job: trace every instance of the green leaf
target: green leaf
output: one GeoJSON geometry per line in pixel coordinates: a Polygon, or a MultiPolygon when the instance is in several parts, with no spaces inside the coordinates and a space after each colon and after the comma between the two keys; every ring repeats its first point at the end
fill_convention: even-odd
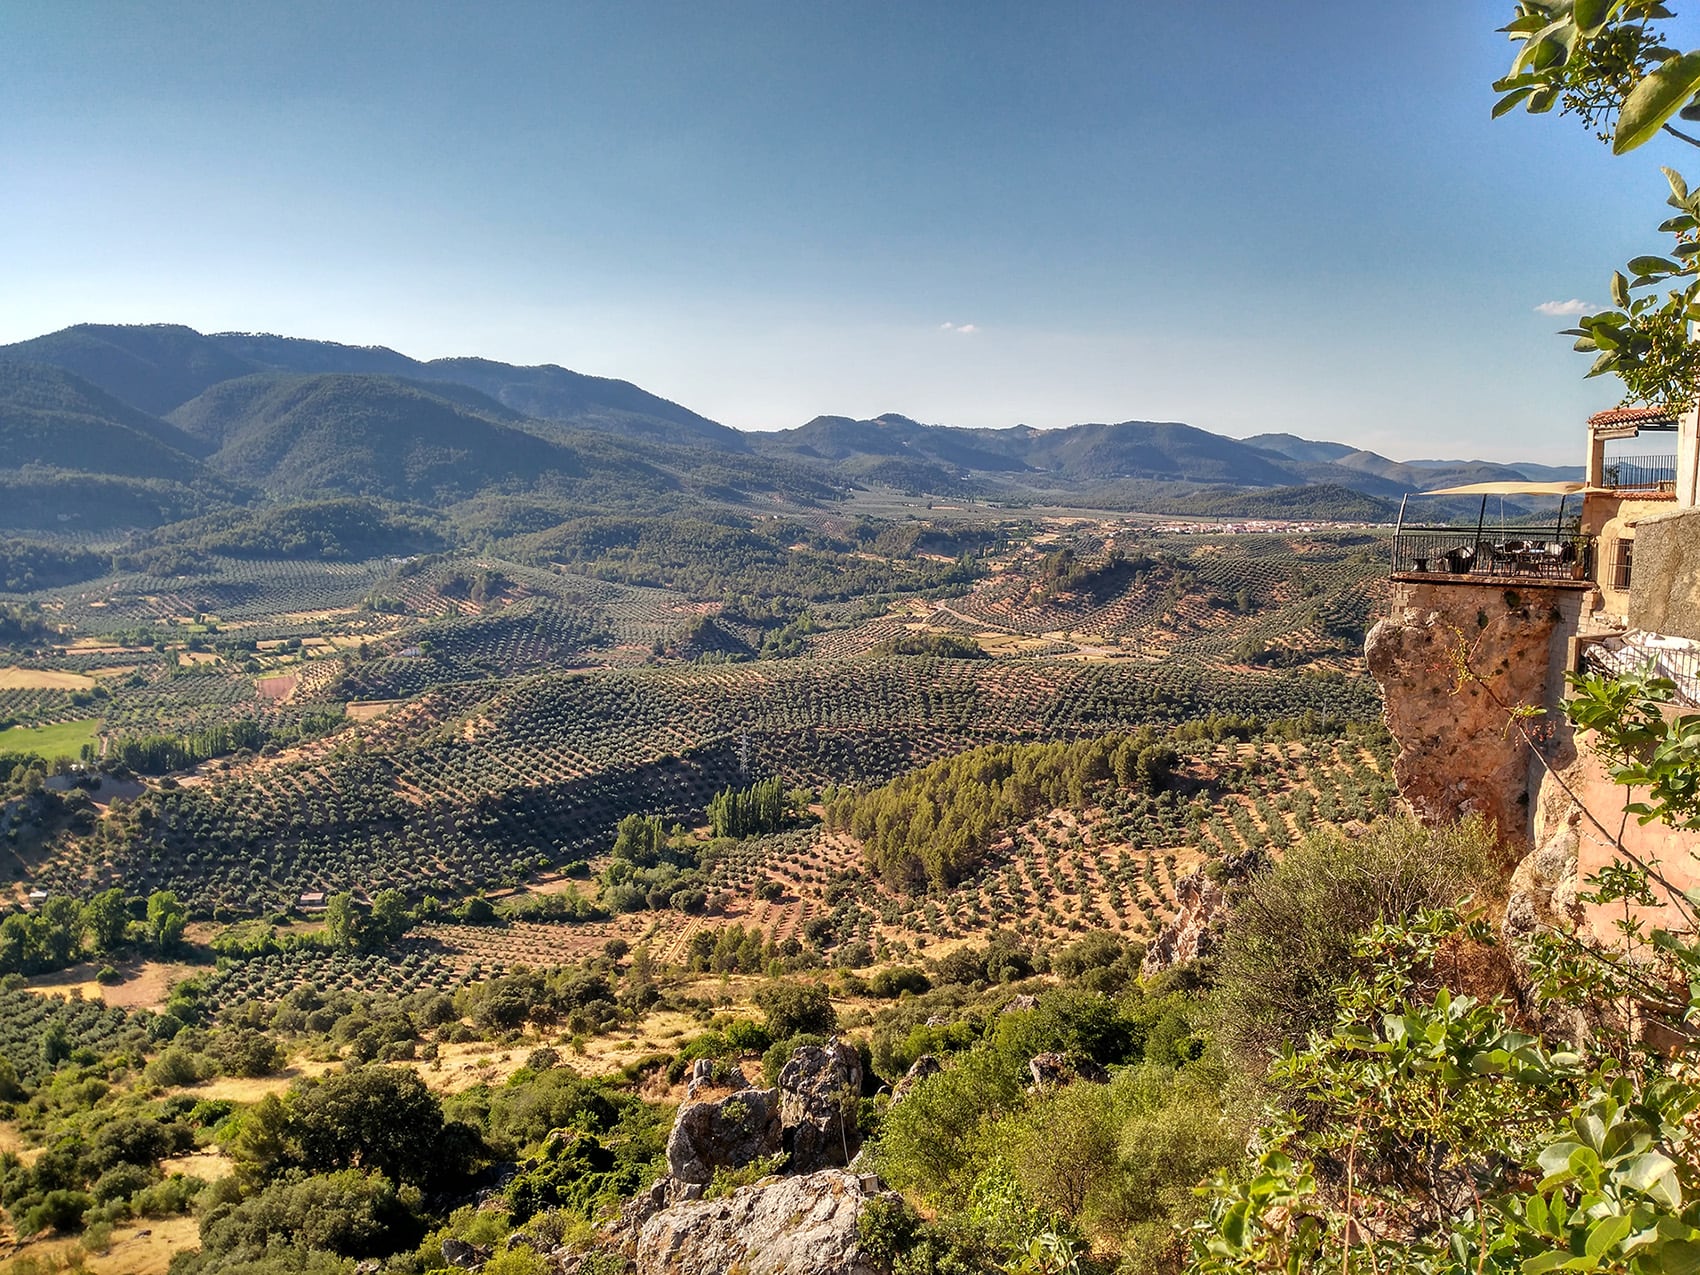
{"type": "Polygon", "coordinates": [[[1621,272],[1614,272],[1611,278],[1611,294],[1614,304],[1620,307],[1628,307],[1630,299],[1628,281],[1621,272]]]}
{"type": "Polygon", "coordinates": [[[1617,8],[1621,0],[1576,0],[1573,10],[1573,21],[1585,36],[1592,37],[1598,34],[1610,18],[1613,10],[1617,8]]]}
{"type": "Polygon", "coordinates": [[[1626,1215],[1615,1215],[1601,1219],[1590,1228],[1585,1247],[1587,1256],[1598,1257],[1607,1253],[1632,1231],[1632,1220],[1626,1215]]]}
{"type": "Polygon", "coordinates": [[[1545,1198],[1538,1193],[1530,1196],[1525,1207],[1525,1217],[1530,1228],[1537,1232],[1544,1232],[1547,1227],[1549,1216],[1545,1198]]]}
{"type": "Polygon", "coordinates": [[[1674,198],[1679,204],[1688,198],[1688,188],[1685,180],[1680,173],[1665,165],[1661,170],[1666,177],[1674,198]]]}
{"type": "Polygon", "coordinates": [[[1640,146],[1652,138],[1670,117],[1678,111],[1700,86],[1700,52],[1690,52],[1667,60],[1644,77],[1628,95],[1621,110],[1613,142],[1613,153],[1621,154],[1640,146]]]}
{"type": "Polygon", "coordinates": [[[1632,259],[1628,264],[1629,270],[1639,277],[1645,277],[1668,274],[1680,269],[1677,264],[1663,257],[1654,255],[1643,255],[1632,259]]]}
{"type": "Polygon", "coordinates": [[[1499,99],[1492,108],[1491,117],[1497,119],[1512,110],[1523,100],[1536,92],[1538,85],[1526,85],[1512,91],[1499,99]]]}
{"type": "Polygon", "coordinates": [[[1538,1160],[1539,1167],[1548,1176],[1568,1172],[1570,1156],[1580,1147],[1578,1143],[1566,1140],[1554,1143],[1543,1149],[1538,1160]]]}
{"type": "Polygon", "coordinates": [[[1700,1275],[1700,1243],[1693,1241],[1675,1240],[1666,1242],[1659,1248],[1660,1268],[1665,1275],[1700,1275]]]}
{"type": "Polygon", "coordinates": [[[1240,1248],[1244,1244],[1249,1204],[1243,1201],[1233,1206],[1224,1217],[1221,1226],[1222,1235],[1233,1248],[1240,1248]]]}

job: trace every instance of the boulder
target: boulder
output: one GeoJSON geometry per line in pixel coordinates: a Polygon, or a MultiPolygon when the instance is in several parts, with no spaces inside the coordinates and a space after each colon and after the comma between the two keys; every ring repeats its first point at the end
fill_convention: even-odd
{"type": "Polygon", "coordinates": [[[1582,917],[1577,895],[1577,882],[1580,840],[1577,825],[1580,812],[1519,862],[1512,875],[1502,923],[1502,931],[1514,950],[1540,930],[1568,930],[1582,917]]]}
{"type": "Polygon", "coordinates": [[[917,1058],[910,1068],[894,1087],[891,1096],[891,1102],[894,1104],[900,1101],[922,1080],[943,1070],[941,1062],[935,1055],[924,1054],[917,1058]]]}
{"type": "Polygon", "coordinates": [[[747,1186],[718,1199],[676,1204],[648,1218],[628,1252],[638,1275],[720,1275],[735,1270],[747,1275],[877,1275],[875,1266],[860,1245],[857,1232],[860,1216],[873,1196],[865,1192],[863,1177],[840,1170],[826,1170],[802,1176],[779,1178],[747,1186]]]}
{"type": "Polygon", "coordinates": [[[1033,1084],[1040,1087],[1053,1087],[1065,1085],[1074,1077],[1065,1057],[1061,1053],[1045,1052],[1030,1058],[1029,1068],[1033,1084]]]}
{"type": "Polygon", "coordinates": [[[688,1084],[688,1095],[691,1099],[696,1097],[700,1089],[712,1083],[714,1071],[714,1064],[712,1059],[706,1058],[698,1058],[693,1063],[688,1084]]]}
{"type": "Polygon", "coordinates": [[[1031,994],[1018,994],[1010,999],[999,1011],[1000,1014],[1029,1011],[1036,1009],[1038,1002],[1037,997],[1031,994]]]}
{"type": "Polygon", "coordinates": [[[1071,1060],[1063,1054],[1055,1052],[1045,1052],[1030,1058],[1029,1069],[1035,1087],[1058,1087],[1078,1081],[1096,1084],[1107,1084],[1110,1076],[1105,1069],[1090,1059],[1071,1060]]]}
{"type": "Polygon", "coordinates": [[[687,1088],[687,1100],[696,1100],[704,1090],[721,1089],[736,1091],[748,1087],[749,1083],[740,1066],[734,1061],[717,1062],[711,1059],[698,1059],[693,1064],[687,1088]]]}
{"type": "Polygon", "coordinates": [[[448,1237],[441,1242],[442,1257],[453,1267],[465,1270],[477,1270],[490,1260],[492,1253],[490,1249],[477,1246],[453,1237],[448,1237]]]}
{"type": "Polygon", "coordinates": [[[711,1181],[715,1169],[742,1166],[765,1156],[776,1155],[782,1148],[779,1090],[750,1088],[715,1102],[688,1102],[679,1109],[665,1149],[671,1176],[683,1182],[705,1184],[711,1181]]]}
{"type": "Polygon", "coordinates": [[[856,1124],[856,1105],[861,1092],[862,1068],[856,1049],[835,1039],[822,1046],[805,1046],[795,1051],[778,1076],[784,1147],[789,1152],[792,1171],[809,1174],[819,1169],[846,1165],[861,1146],[856,1124]]]}

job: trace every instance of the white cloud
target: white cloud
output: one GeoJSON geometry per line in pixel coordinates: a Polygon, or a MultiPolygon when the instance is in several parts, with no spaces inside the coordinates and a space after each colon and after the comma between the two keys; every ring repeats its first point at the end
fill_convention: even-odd
{"type": "Polygon", "coordinates": [[[1577,316],[1589,313],[1593,308],[1589,303],[1574,298],[1566,301],[1547,301],[1540,303],[1534,307],[1535,312],[1551,317],[1566,317],[1577,316]]]}
{"type": "Polygon", "coordinates": [[[979,330],[977,325],[972,323],[958,324],[946,321],[939,326],[942,331],[953,332],[961,334],[973,334],[979,330]]]}

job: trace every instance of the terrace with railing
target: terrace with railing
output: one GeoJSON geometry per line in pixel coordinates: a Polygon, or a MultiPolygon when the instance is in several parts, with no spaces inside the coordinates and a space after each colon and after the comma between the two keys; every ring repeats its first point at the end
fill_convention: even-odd
{"type": "Polygon", "coordinates": [[[1569,499],[1584,490],[1581,482],[1489,482],[1412,494],[1423,497],[1480,496],[1474,524],[1426,525],[1407,522],[1403,503],[1392,546],[1392,574],[1395,579],[1470,582],[1537,582],[1560,586],[1587,587],[1593,574],[1597,538],[1582,531],[1581,515],[1569,499]],[[1557,509],[1553,517],[1538,522],[1525,515],[1516,523],[1488,519],[1488,500],[1495,496],[1503,498],[1557,497],[1557,509]]]}
{"type": "Polygon", "coordinates": [[[1627,633],[1587,636],[1578,641],[1578,671],[1614,677],[1637,675],[1661,679],[1669,683],[1675,704],[1682,709],[1700,708],[1700,642],[1632,631],[1627,633]]]}
{"type": "Polygon", "coordinates": [[[1439,579],[1448,577],[1465,581],[1532,581],[1585,587],[1592,573],[1596,538],[1570,528],[1561,530],[1549,522],[1544,526],[1497,526],[1484,530],[1469,527],[1415,526],[1401,524],[1394,536],[1392,572],[1395,578],[1439,579]]]}

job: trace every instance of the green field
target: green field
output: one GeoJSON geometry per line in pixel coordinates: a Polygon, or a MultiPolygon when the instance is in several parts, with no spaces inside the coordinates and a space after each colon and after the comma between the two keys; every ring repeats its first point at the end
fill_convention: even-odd
{"type": "Polygon", "coordinates": [[[61,756],[79,757],[83,744],[95,742],[99,719],[94,718],[39,727],[12,727],[0,732],[0,753],[11,752],[34,753],[49,759],[61,756]]]}

